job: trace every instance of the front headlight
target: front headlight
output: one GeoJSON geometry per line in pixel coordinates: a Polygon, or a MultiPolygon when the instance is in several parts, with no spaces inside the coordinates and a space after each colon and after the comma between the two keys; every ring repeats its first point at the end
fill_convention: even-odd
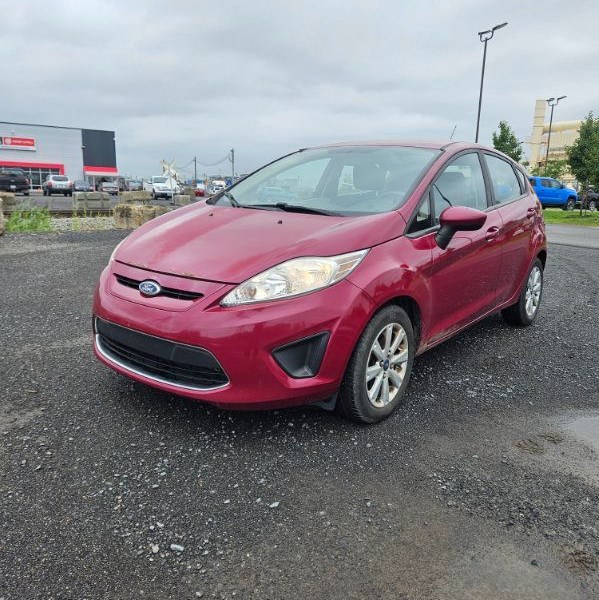
{"type": "Polygon", "coordinates": [[[271,268],[255,276],[236,287],[221,301],[221,305],[227,307],[283,299],[301,295],[327,287],[341,280],[352,272],[367,254],[368,249],[331,257],[307,257],[293,259],[271,268]]]}

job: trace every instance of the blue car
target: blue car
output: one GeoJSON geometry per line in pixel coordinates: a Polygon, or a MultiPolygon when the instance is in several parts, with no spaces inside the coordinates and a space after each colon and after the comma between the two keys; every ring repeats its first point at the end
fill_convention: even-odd
{"type": "Polygon", "coordinates": [[[550,207],[559,207],[565,210],[573,210],[578,200],[577,192],[574,189],[567,187],[562,183],[555,179],[548,177],[534,176],[530,176],[529,180],[541,203],[543,208],[550,207]]]}

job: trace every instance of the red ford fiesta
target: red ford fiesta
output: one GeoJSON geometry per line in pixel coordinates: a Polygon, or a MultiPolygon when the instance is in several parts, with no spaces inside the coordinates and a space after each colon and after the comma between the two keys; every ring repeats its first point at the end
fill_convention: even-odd
{"type": "Polygon", "coordinates": [[[519,165],[494,150],[466,143],[377,142],[340,144],[301,150],[271,163],[211,199],[169,213],[137,229],[118,246],[102,274],[94,297],[94,349],[99,360],[123,374],[168,392],[230,408],[270,408],[307,403],[336,406],[348,417],[370,423],[384,419],[399,406],[408,383],[414,357],[495,311],[501,311],[507,323],[524,326],[534,322],[541,301],[547,246],[541,207],[519,165]]]}

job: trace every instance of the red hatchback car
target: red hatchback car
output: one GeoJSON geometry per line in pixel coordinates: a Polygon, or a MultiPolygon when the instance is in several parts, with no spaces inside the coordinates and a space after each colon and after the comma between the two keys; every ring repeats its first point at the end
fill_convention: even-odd
{"type": "Polygon", "coordinates": [[[466,143],[375,142],[338,144],[301,150],[271,163],[207,201],[185,207],[151,221],[131,234],[116,248],[99,281],[93,304],[95,353],[102,362],[123,374],[168,392],[230,408],[268,408],[311,403],[337,408],[349,418],[370,423],[386,418],[399,406],[408,383],[414,357],[498,310],[509,324],[524,326],[534,322],[541,300],[547,245],[541,207],[521,167],[497,151],[466,143]],[[260,192],[280,188],[280,197],[260,192]]]}

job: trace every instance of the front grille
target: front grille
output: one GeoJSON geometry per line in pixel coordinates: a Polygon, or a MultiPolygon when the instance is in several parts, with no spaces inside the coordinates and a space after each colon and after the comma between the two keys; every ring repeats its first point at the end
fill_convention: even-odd
{"type": "Polygon", "coordinates": [[[101,353],[109,359],[127,369],[155,380],[181,387],[196,389],[212,389],[228,384],[228,377],[214,356],[209,352],[201,348],[177,343],[145,334],[96,318],[95,325],[98,347],[101,353]]]}
{"type": "MultiPolygon", "coordinates": [[[[198,292],[193,292],[166,287],[162,287],[159,296],[164,296],[181,300],[195,300],[203,297],[203,294],[198,292]]],[[[142,280],[137,280],[116,274],[115,276],[119,284],[132,288],[137,289],[142,280]]]]}

